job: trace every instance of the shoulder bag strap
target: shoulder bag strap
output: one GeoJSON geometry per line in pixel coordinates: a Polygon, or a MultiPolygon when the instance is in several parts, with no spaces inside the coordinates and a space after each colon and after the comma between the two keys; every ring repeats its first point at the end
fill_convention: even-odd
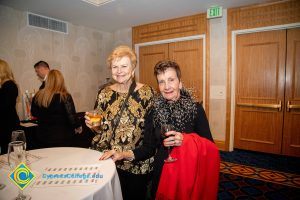
{"type": "Polygon", "coordinates": [[[118,115],[117,115],[113,125],[114,125],[112,133],[108,141],[110,144],[111,139],[114,137],[116,128],[118,127],[123,111],[124,111],[129,98],[134,91],[135,87],[136,87],[136,83],[134,79],[129,89],[128,95],[127,96],[125,100],[122,105],[118,115]]]}

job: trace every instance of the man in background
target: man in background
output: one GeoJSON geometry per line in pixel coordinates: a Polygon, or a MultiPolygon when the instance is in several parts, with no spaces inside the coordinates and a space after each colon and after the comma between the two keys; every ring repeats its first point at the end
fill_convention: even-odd
{"type": "Polygon", "coordinates": [[[47,62],[40,60],[42,61],[37,62],[34,66],[34,67],[36,74],[41,81],[42,81],[42,85],[38,88],[40,89],[43,89],[45,86],[45,81],[47,78],[47,76],[50,70],[49,66],[47,62]]]}

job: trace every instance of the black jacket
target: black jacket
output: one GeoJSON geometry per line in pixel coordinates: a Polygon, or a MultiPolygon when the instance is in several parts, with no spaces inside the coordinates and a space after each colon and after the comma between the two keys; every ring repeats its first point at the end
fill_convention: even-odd
{"type": "Polygon", "coordinates": [[[80,127],[80,123],[78,118],[76,116],[76,111],[72,97],[69,93],[65,102],[60,102],[60,94],[55,94],[48,108],[43,107],[39,107],[36,103],[34,97],[31,109],[32,115],[38,118],[39,124],[37,130],[37,137],[38,143],[40,148],[54,147],[65,146],[69,146],[72,144],[72,140],[74,136],[74,129],[80,127]]]}
{"type": "Polygon", "coordinates": [[[19,118],[17,114],[16,107],[16,102],[18,95],[18,90],[17,86],[14,82],[10,80],[5,82],[0,89],[0,143],[2,150],[1,154],[2,153],[6,153],[8,144],[10,142],[11,138],[11,132],[19,127],[19,122],[20,124],[19,118]]]}

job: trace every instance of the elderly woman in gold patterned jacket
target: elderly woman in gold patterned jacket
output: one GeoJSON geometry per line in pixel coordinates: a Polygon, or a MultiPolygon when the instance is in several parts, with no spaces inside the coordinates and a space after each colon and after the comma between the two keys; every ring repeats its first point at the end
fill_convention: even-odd
{"type": "Polygon", "coordinates": [[[149,174],[152,168],[153,159],[142,160],[139,157],[139,152],[135,152],[135,149],[142,146],[144,134],[144,122],[145,116],[150,109],[152,103],[152,99],[154,95],[154,90],[147,85],[135,82],[134,77],[134,73],[137,62],[136,56],[132,49],[126,46],[118,46],[108,57],[107,62],[110,67],[114,84],[101,88],[98,93],[96,107],[102,117],[101,122],[98,126],[93,124],[87,111],[85,118],[87,126],[98,133],[93,139],[92,144],[93,148],[104,152],[100,158],[100,161],[111,157],[115,161],[114,154],[122,155],[122,160],[116,162],[117,169],[121,184],[123,199],[145,199],[147,189],[147,183],[149,179],[149,174]],[[133,162],[133,158],[137,158],[133,162]]]}

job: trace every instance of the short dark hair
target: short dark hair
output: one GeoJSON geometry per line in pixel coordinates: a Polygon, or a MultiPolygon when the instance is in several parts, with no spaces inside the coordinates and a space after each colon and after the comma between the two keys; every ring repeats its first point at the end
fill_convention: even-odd
{"type": "Polygon", "coordinates": [[[165,72],[168,68],[173,68],[176,72],[178,79],[181,80],[181,71],[179,66],[175,61],[167,60],[164,60],[160,61],[155,65],[154,70],[154,74],[157,79],[157,75],[158,75],[165,72]]]}
{"type": "Polygon", "coordinates": [[[34,68],[36,68],[40,66],[46,67],[46,68],[50,69],[48,63],[42,60],[38,62],[34,65],[34,68]]]}

